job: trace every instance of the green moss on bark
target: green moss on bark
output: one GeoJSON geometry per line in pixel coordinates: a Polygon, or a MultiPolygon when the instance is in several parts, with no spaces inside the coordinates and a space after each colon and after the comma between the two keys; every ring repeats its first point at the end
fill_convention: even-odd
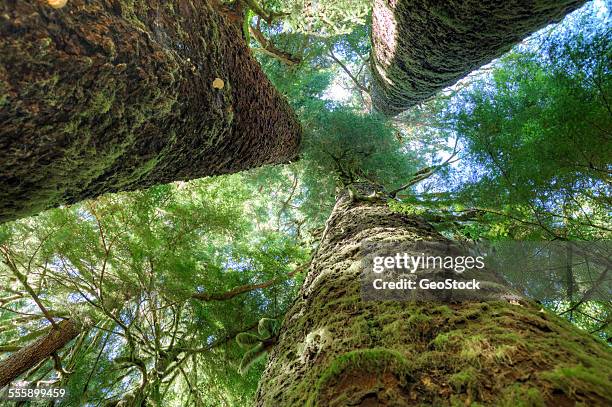
{"type": "Polygon", "coordinates": [[[536,388],[531,387],[527,384],[516,384],[505,389],[503,393],[502,398],[499,403],[500,407],[543,407],[546,405],[544,395],[536,388]]]}
{"type": "Polygon", "coordinates": [[[376,110],[388,115],[395,115],[430,97],[438,91],[452,84],[470,72],[508,51],[515,43],[544,26],[557,21],[583,4],[585,0],[515,0],[484,3],[476,0],[447,0],[439,3],[426,0],[375,0],[373,11],[371,69],[373,77],[372,100],[376,110]]]}
{"type": "Polygon", "coordinates": [[[606,382],[612,382],[612,353],[607,346],[563,320],[524,300],[514,304],[502,298],[492,301],[445,303],[433,302],[363,301],[360,296],[361,242],[365,240],[444,239],[419,218],[390,212],[386,205],[340,199],[328,222],[328,230],[296,302],[286,315],[277,345],[272,351],[256,397],[258,406],[335,405],[435,405],[439,406],[488,405],[519,405],[530,406],[563,404],[570,402],[588,405],[604,405],[612,400],[606,382]],[[600,380],[595,380],[595,370],[600,380]]]}
{"type": "Polygon", "coordinates": [[[61,204],[72,203],[108,192],[144,188],[156,184],[233,172],[270,163],[286,162],[296,155],[300,139],[300,125],[288,104],[267,79],[242,39],[238,29],[216,9],[212,1],[170,3],[154,0],[96,2],[72,0],[62,9],[53,9],[43,1],[0,2],[0,156],[0,221],[10,220],[61,204]],[[212,83],[218,77],[225,82],[223,89],[213,88],[212,83]]]}
{"type": "MultiPolygon", "coordinates": [[[[373,387],[383,386],[382,379],[386,373],[394,375],[404,386],[408,385],[411,366],[407,359],[399,352],[383,348],[374,348],[347,352],[334,359],[322,373],[308,401],[306,406],[327,405],[324,400],[329,400],[329,395],[323,394],[330,386],[333,390],[339,381],[346,381],[360,384],[364,371],[375,378],[373,387]]],[[[366,393],[370,390],[367,386],[363,387],[355,386],[354,391],[366,393]]],[[[350,398],[341,396],[341,400],[333,400],[336,405],[341,401],[345,402],[350,398]]]]}

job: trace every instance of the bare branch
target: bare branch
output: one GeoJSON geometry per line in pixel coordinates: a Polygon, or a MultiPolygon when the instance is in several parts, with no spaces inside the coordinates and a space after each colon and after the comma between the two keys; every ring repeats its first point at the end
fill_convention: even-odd
{"type": "Polygon", "coordinates": [[[356,78],[348,68],[333,52],[333,48],[332,46],[328,46],[329,55],[342,69],[356,85],[358,89],[369,94],[370,90],[365,86],[356,78]]]}
{"type": "Polygon", "coordinates": [[[27,281],[27,277],[19,271],[16,265],[12,260],[9,251],[8,247],[4,246],[0,246],[0,251],[2,252],[4,259],[3,261],[9,268],[17,278],[45,316],[54,327],[57,328],[57,325],[54,320],[51,314],[42,303],[34,290],[27,281]]]}
{"type": "Polygon", "coordinates": [[[396,197],[398,193],[426,179],[430,177],[441,169],[445,166],[453,163],[458,160],[453,160],[458,152],[457,148],[458,144],[458,138],[457,138],[453,147],[453,151],[446,161],[441,164],[427,167],[423,168],[415,173],[410,181],[404,185],[390,192],[389,195],[394,198],[396,197]]]}
{"type": "Polygon", "coordinates": [[[285,64],[291,66],[301,63],[301,59],[291,54],[276,47],[271,40],[268,40],[258,27],[249,26],[249,31],[257,41],[261,44],[262,48],[254,48],[254,50],[260,51],[279,60],[285,64]]]}
{"type": "Polygon", "coordinates": [[[309,262],[298,267],[293,271],[284,276],[279,277],[257,284],[249,284],[236,287],[228,291],[221,293],[198,293],[192,294],[191,298],[197,299],[203,301],[222,301],[231,299],[241,294],[255,290],[269,287],[275,285],[292,277],[296,274],[302,271],[308,267],[309,262]]]}

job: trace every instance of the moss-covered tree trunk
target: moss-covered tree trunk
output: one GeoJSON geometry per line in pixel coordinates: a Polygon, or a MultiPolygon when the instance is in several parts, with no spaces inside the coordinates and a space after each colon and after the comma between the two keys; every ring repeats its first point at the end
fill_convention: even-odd
{"type": "Polygon", "coordinates": [[[296,155],[300,138],[300,125],[286,101],[272,86],[247,48],[238,24],[220,11],[214,0],[115,0],[95,1],[69,0],[63,8],[55,9],[42,0],[0,1],[0,221],[6,221],[64,203],[71,203],[108,192],[136,189],[167,182],[238,171],[270,163],[286,162],[296,155]]]}
{"type": "Polygon", "coordinates": [[[395,115],[424,100],[443,88],[452,84],[470,72],[508,51],[513,45],[531,33],[548,24],[559,21],[563,16],[581,6],[585,0],[497,0],[484,2],[479,0],[450,0],[442,1],[420,0],[375,0],[373,9],[371,68],[373,78],[372,97],[374,108],[387,115],[395,115]]]}
{"type": "Polygon", "coordinates": [[[477,405],[573,405],[578,401],[590,406],[609,404],[612,400],[612,354],[607,347],[590,336],[532,303],[512,295],[501,285],[491,290],[486,301],[445,302],[441,301],[364,301],[360,294],[365,242],[382,242],[447,241],[428,224],[419,218],[391,212],[384,201],[353,199],[345,194],[338,200],[298,298],[286,315],[280,332],[279,343],[272,349],[256,398],[257,406],[342,406],[477,405]]]}

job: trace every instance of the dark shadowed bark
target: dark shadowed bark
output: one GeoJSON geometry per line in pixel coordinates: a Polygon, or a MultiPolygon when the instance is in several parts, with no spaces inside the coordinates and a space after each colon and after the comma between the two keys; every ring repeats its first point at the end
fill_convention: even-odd
{"type": "Polygon", "coordinates": [[[31,368],[49,357],[55,352],[60,350],[81,332],[75,324],[71,320],[66,320],[61,322],[51,329],[47,335],[24,347],[19,350],[0,363],[0,389],[4,387],[31,368]]]}
{"type": "Polygon", "coordinates": [[[508,51],[513,45],[531,33],[548,24],[559,21],[563,16],[581,6],[585,0],[496,0],[492,1],[464,0],[433,1],[429,0],[375,0],[373,13],[371,70],[373,76],[372,97],[375,108],[386,115],[395,115],[424,100],[443,88],[452,84],[470,72],[508,51]]]}
{"type": "Polygon", "coordinates": [[[64,203],[72,203],[108,192],[137,189],[161,183],[239,171],[269,163],[286,162],[295,156],[300,139],[300,125],[285,99],[274,89],[245,45],[238,24],[218,11],[213,0],[158,1],[154,0],[126,1],[113,0],[95,1],[71,0],[62,9],[53,9],[44,1],[0,1],[0,221],[6,221],[64,203]]]}
{"type": "MultiPolygon", "coordinates": [[[[607,405],[612,399],[612,354],[607,347],[590,336],[532,303],[512,294],[489,271],[490,290],[486,301],[364,301],[361,296],[360,276],[363,269],[364,242],[382,242],[447,241],[422,219],[391,212],[383,200],[352,198],[346,193],[336,204],[299,296],[285,317],[277,345],[269,355],[268,364],[258,390],[256,402],[257,406],[350,406],[471,405],[573,405],[576,401],[589,405],[607,405]]],[[[442,254],[431,250],[426,255],[442,254]]]]}

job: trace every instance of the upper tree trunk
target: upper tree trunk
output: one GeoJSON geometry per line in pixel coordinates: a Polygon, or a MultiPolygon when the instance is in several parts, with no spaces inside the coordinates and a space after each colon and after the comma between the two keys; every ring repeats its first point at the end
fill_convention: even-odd
{"type": "Polygon", "coordinates": [[[60,322],[56,327],[51,329],[47,335],[26,346],[0,362],[0,390],[21,375],[56,352],[60,350],[80,333],[78,327],[70,320],[60,322]]]}
{"type": "Polygon", "coordinates": [[[375,108],[384,114],[395,115],[424,100],[463,77],[468,73],[508,51],[513,45],[531,33],[548,24],[559,21],[563,16],[581,6],[585,0],[497,0],[486,2],[475,0],[447,0],[443,1],[419,0],[375,0],[372,27],[372,48],[371,69],[374,79],[372,98],[375,108]]]}
{"type": "Polygon", "coordinates": [[[300,139],[300,125],[286,101],[273,87],[249,52],[237,24],[231,22],[214,7],[214,0],[157,1],[153,0],[122,1],[118,0],[95,1],[69,0],[66,6],[57,10],[48,6],[46,1],[3,0],[0,4],[0,221],[6,221],[64,203],[71,203],[108,192],[137,189],[157,184],[243,170],[264,164],[286,162],[295,156],[300,139]]]}
{"type": "Polygon", "coordinates": [[[491,291],[490,301],[436,302],[364,301],[359,294],[364,242],[445,241],[429,224],[418,218],[390,212],[385,203],[351,199],[346,195],[339,199],[330,218],[320,246],[298,298],[285,317],[278,344],[272,351],[256,398],[258,406],[351,406],[466,405],[477,402],[487,405],[574,405],[574,401],[581,401],[588,405],[608,405],[612,398],[612,353],[588,334],[525,300],[506,302],[507,291],[501,287],[491,291]]]}

